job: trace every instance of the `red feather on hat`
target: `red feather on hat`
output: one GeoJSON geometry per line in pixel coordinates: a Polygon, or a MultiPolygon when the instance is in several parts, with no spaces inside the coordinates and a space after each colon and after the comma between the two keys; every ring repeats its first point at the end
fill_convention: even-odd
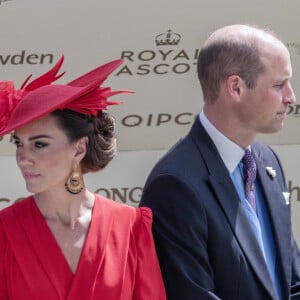
{"type": "Polygon", "coordinates": [[[134,93],[131,91],[123,90],[113,91],[108,87],[101,87],[101,85],[114,70],[122,64],[123,60],[119,59],[105,64],[93,70],[66,84],[51,84],[63,76],[65,73],[58,74],[64,60],[64,55],[58,61],[51,69],[28,84],[31,75],[24,81],[19,90],[14,90],[14,85],[12,81],[0,81],[0,136],[12,131],[17,128],[24,125],[57,109],[69,109],[84,114],[96,116],[101,110],[106,109],[108,105],[115,105],[122,102],[113,102],[106,100],[111,96],[122,93],[134,93]]]}
{"type": "Polygon", "coordinates": [[[58,62],[56,63],[54,67],[44,74],[37,78],[26,86],[27,83],[32,76],[32,74],[28,76],[21,86],[21,88],[20,89],[28,91],[32,91],[38,88],[46,85],[50,85],[52,83],[57,80],[65,74],[65,72],[64,72],[59,75],[57,75],[58,72],[64,60],[64,56],[62,55],[58,62]]]}

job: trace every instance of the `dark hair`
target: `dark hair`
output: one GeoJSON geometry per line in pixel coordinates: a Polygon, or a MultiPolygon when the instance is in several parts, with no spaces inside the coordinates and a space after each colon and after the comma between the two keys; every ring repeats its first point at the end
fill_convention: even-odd
{"type": "Polygon", "coordinates": [[[104,168],[113,158],[116,152],[115,122],[112,116],[105,112],[101,111],[96,118],[90,115],[86,115],[66,109],[63,110],[57,110],[52,113],[57,119],[59,125],[65,132],[70,142],[76,141],[83,137],[88,137],[87,153],[81,162],[82,173],[94,172],[104,168]]]}
{"type": "Polygon", "coordinates": [[[218,97],[221,83],[225,81],[230,75],[238,75],[244,80],[248,88],[254,88],[256,85],[258,75],[263,72],[265,68],[261,59],[261,54],[256,40],[254,39],[246,41],[244,40],[239,41],[224,37],[223,39],[217,39],[203,47],[199,54],[197,66],[198,76],[202,88],[204,99],[208,99],[212,101],[218,97]]]}

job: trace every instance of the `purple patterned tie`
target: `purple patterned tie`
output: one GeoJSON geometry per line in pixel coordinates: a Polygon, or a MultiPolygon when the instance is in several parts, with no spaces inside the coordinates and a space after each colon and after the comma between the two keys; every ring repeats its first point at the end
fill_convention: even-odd
{"type": "Polygon", "coordinates": [[[256,176],[256,164],[254,159],[249,149],[245,149],[245,154],[242,160],[244,167],[244,174],[245,194],[248,201],[252,207],[255,212],[256,212],[256,207],[254,189],[254,183],[256,176]]]}

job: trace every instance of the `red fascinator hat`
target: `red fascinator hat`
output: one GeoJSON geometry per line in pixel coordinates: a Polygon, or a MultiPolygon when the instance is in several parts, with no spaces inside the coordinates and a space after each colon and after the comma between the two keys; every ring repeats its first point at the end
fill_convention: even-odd
{"type": "Polygon", "coordinates": [[[108,105],[113,105],[120,104],[120,102],[113,102],[106,100],[111,96],[122,93],[132,93],[129,91],[113,91],[108,87],[102,87],[101,85],[114,70],[121,65],[123,61],[121,59],[110,62],[99,67],[74,80],[67,84],[51,84],[65,74],[63,73],[57,75],[64,59],[63,55],[53,68],[28,84],[31,75],[25,80],[20,89],[15,90],[13,81],[0,81],[0,137],[20,127],[56,110],[69,109],[84,114],[97,116],[99,112],[107,108],[108,105]]]}

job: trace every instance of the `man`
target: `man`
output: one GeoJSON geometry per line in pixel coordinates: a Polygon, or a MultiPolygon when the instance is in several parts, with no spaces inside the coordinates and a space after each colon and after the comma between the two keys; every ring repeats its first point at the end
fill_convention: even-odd
{"type": "Polygon", "coordinates": [[[253,140],[257,133],[274,133],[282,128],[288,105],[295,104],[295,96],[290,83],[292,72],[289,52],[283,43],[270,32],[253,26],[239,25],[230,25],[222,28],[213,33],[204,44],[198,59],[198,73],[204,97],[203,109],[187,136],[177,143],[156,165],[147,179],[140,205],[152,207],[154,217],[153,230],[158,254],[169,300],[233,299],[246,300],[300,299],[300,254],[291,231],[289,196],[281,166],[277,156],[269,147],[253,140]],[[254,157],[256,163],[249,170],[243,157],[246,152],[248,161],[254,157]],[[256,175],[254,183],[247,181],[256,175]],[[248,186],[244,188],[244,179],[248,186]]]}

